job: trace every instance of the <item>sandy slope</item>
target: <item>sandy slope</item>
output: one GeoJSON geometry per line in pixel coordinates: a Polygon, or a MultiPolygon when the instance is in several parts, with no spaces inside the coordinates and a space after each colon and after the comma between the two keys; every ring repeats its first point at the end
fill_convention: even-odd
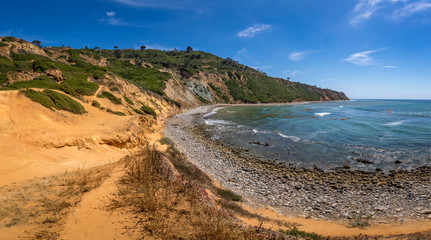
{"type": "Polygon", "coordinates": [[[83,104],[89,113],[82,115],[76,115],[63,111],[51,111],[19,94],[18,91],[0,91],[0,186],[35,177],[55,174],[82,167],[94,166],[118,160],[129,152],[126,148],[121,149],[112,145],[130,146],[132,141],[138,139],[138,134],[132,132],[137,129],[137,116],[118,116],[102,111],[87,104],[83,104]]]}

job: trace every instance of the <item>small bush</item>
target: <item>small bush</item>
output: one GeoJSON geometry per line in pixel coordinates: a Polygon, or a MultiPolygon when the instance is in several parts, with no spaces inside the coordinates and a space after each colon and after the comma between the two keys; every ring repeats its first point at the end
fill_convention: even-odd
{"type": "Polygon", "coordinates": [[[228,200],[235,201],[241,201],[242,199],[242,197],[229,190],[221,189],[217,189],[217,193],[222,197],[228,200]]]}
{"type": "Polygon", "coordinates": [[[351,227],[355,227],[362,228],[369,226],[370,226],[369,220],[371,219],[371,215],[368,215],[358,214],[354,216],[353,216],[350,222],[351,222],[351,227]]]}
{"type": "Polygon", "coordinates": [[[144,113],[152,115],[155,118],[157,118],[157,115],[153,108],[149,107],[145,105],[144,105],[139,109],[142,109],[140,110],[144,112],[144,113]]]}
{"type": "Polygon", "coordinates": [[[0,43],[0,47],[4,47],[9,46],[7,43],[1,42],[0,43]]]}
{"type": "Polygon", "coordinates": [[[321,236],[316,233],[310,233],[303,231],[300,230],[295,226],[285,231],[281,231],[284,233],[288,235],[302,238],[307,239],[312,239],[317,240],[322,239],[322,236],[321,236]]]}
{"type": "Polygon", "coordinates": [[[102,93],[97,96],[97,97],[102,98],[107,98],[113,103],[117,105],[121,104],[122,103],[121,99],[118,98],[111,93],[106,91],[103,91],[102,93]]]}
{"type": "Polygon", "coordinates": [[[123,97],[128,104],[133,105],[134,105],[133,101],[129,99],[125,94],[123,97]]]}
{"type": "Polygon", "coordinates": [[[122,112],[117,111],[113,111],[113,110],[109,108],[108,107],[107,112],[120,116],[126,116],[126,114],[122,112]]]}
{"type": "Polygon", "coordinates": [[[95,107],[100,108],[101,106],[101,105],[98,101],[94,100],[93,100],[91,105],[95,107]]]}

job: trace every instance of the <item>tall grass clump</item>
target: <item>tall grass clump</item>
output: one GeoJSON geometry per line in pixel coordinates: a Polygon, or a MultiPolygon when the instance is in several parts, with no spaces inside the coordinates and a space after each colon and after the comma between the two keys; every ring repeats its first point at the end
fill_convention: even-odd
{"type": "Polygon", "coordinates": [[[29,89],[19,91],[35,102],[39,103],[45,107],[51,109],[63,110],[68,111],[75,114],[82,114],[86,113],[85,108],[79,103],[68,96],[51,90],[44,90],[43,92],[37,91],[29,89]]]}

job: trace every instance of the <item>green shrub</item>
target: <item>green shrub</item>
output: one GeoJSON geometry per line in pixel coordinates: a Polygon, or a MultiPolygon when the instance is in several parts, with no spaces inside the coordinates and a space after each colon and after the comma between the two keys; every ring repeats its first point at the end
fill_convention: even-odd
{"type": "Polygon", "coordinates": [[[20,92],[32,100],[39,103],[44,106],[50,109],[64,110],[76,114],[81,114],[86,113],[85,108],[79,103],[68,96],[51,90],[45,90],[42,92],[36,91],[31,89],[27,89],[20,92]]]}
{"type": "Polygon", "coordinates": [[[111,90],[109,91],[119,91],[118,87],[113,87],[109,89],[111,90]]]}
{"type": "Polygon", "coordinates": [[[7,74],[0,73],[0,85],[8,81],[8,79],[6,75],[7,74]]]}
{"type": "Polygon", "coordinates": [[[308,239],[312,239],[317,240],[322,239],[322,236],[317,234],[318,233],[310,233],[303,231],[300,230],[295,226],[285,231],[280,231],[290,236],[300,237],[301,238],[308,239]]]}
{"type": "Polygon", "coordinates": [[[95,107],[100,108],[101,106],[101,105],[98,101],[94,100],[93,100],[91,105],[95,107]]]}
{"type": "Polygon", "coordinates": [[[242,199],[242,197],[229,190],[221,189],[217,189],[217,193],[222,197],[228,200],[235,201],[241,201],[242,199]]]}
{"type": "Polygon", "coordinates": [[[157,118],[157,115],[153,108],[149,107],[145,105],[144,105],[139,109],[142,111],[147,114],[149,114],[153,116],[155,118],[157,118]]]}
{"type": "Polygon", "coordinates": [[[102,98],[107,98],[113,103],[117,105],[118,105],[122,103],[121,99],[120,99],[116,97],[111,93],[106,91],[103,91],[102,93],[97,96],[97,97],[102,98]]]}
{"type": "Polygon", "coordinates": [[[20,93],[22,93],[33,101],[39,103],[45,107],[51,109],[55,108],[54,107],[54,104],[52,100],[45,94],[43,92],[37,91],[30,89],[26,89],[28,90],[21,90],[20,93]]]}
{"type": "Polygon", "coordinates": [[[6,36],[8,37],[5,37],[1,40],[4,42],[13,42],[17,40],[15,37],[11,36],[6,36]]]}
{"type": "Polygon", "coordinates": [[[129,99],[125,94],[123,97],[128,104],[133,105],[134,105],[133,101],[129,99]]]}
{"type": "Polygon", "coordinates": [[[138,109],[133,109],[136,113],[141,115],[145,115],[145,113],[138,109]]]}
{"type": "Polygon", "coordinates": [[[9,46],[9,44],[2,42],[0,42],[0,47],[4,47],[9,46]]]}
{"type": "Polygon", "coordinates": [[[126,114],[122,112],[116,111],[114,111],[109,108],[108,107],[107,112],[117,115],[122,116],[126,116],[126,114]]]}

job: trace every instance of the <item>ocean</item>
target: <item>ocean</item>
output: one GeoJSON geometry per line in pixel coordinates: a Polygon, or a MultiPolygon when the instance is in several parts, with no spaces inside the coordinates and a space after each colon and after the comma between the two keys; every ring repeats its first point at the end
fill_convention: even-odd
{"type": "Polygon", "coordinates": [[[309,168],[317,167],[326,170],[348,166],[352,169],[371,171],[379,168],[385,171],[400,169],[408,169],[431,164],[431,100],[353,100],[347,101],[308,103],[272,106],[268,105],[222,107],[216,109],[202,118],[212,139],[221,141],[227,145],[246,150],[249,155],[281,161],[297,166],[309,168]]]}

